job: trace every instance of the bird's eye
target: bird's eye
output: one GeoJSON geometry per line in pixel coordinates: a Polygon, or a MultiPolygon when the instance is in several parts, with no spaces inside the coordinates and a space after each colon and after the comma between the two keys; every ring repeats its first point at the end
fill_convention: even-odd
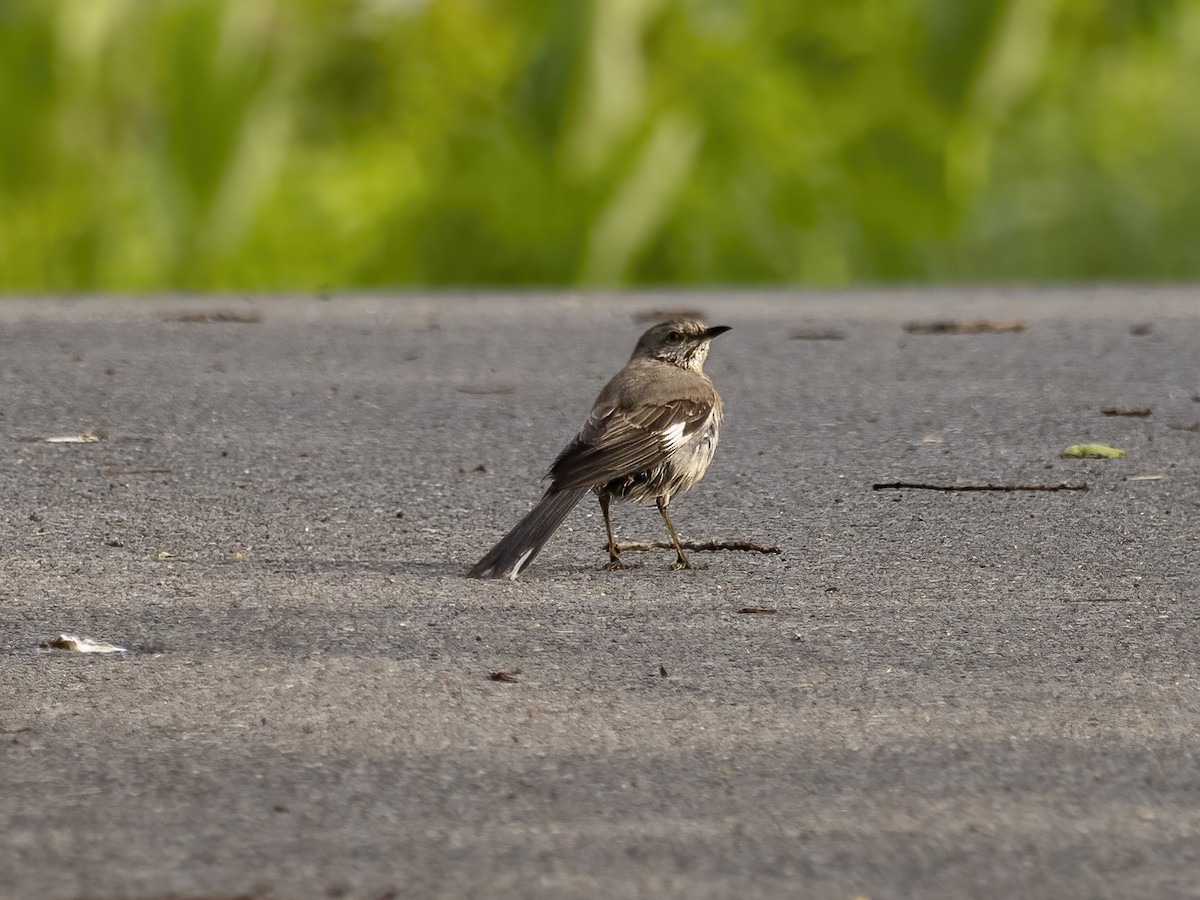
{"type": "Polygon", "coordinates": [[[666,336],[668,341],[673,343],[677,343],[682,340],[682,336],[680,332],[676,330],[671,330],[666,336]]]}

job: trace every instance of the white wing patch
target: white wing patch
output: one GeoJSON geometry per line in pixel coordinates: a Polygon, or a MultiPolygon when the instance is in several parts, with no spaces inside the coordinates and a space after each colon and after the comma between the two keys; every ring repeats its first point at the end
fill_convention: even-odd
{"type": "Polygon", "coordinates": [[[685,422],[676,422],[662,431],[660,439],[669,451],[673,451],[679,447],[684,443],[684,436],[685,422]]]}

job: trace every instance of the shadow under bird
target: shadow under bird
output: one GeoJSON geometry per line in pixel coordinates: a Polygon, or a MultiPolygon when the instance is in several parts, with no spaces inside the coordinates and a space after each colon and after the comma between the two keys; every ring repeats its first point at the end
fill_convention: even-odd
{"type": "Polygon", "coordinates": [[[603,388],[580,432],[557,457],[546,476],[551,482],[538,504],[467,573],[472,577],[517,579],[588,491],[597,493],[605,524],[611,568],[622,566],[610,519],[611,500],[655,500],[677,554],[675,568],[690,568],[666,509],[674,496],[691,488],[703,477],[716,451],[722,414],[722,401],[703,369],[712,339],[730,329],[724,326],[709,327],[699,320],[682,319],[654,325],[642,335],[627,365],[603,388]]]}

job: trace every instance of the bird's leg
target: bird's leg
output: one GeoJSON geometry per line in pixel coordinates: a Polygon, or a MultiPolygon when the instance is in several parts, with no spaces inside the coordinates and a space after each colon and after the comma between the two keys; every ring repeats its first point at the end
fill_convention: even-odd
{"type": "Polygon", "coordinates": [[[608,569],[619,569],[624,567],[620,560],[615,537],[611,526],[610,509],[611,497],[605,493],[599,493],[598,496],[605,524],[608,542],[607,548],[610,558],[608,569]]]}
{"type": "Polygon", "coordinates": [[[656,497],[656,504],[670,535],[672,541],[677,553],[677,560],[673,567],[676,569],[690,569],[691,567],[689,562],[684,554],[675,530],[667,512],[667,502],[662,496],[656,497]]]}

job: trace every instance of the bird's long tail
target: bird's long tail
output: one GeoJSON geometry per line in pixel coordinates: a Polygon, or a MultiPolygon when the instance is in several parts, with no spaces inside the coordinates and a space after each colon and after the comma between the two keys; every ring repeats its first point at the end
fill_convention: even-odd
{"type": "Polygon", "coordinates": [[[587,487],[562,490],[551,488],[543,496],[537,505],[490,551],[469,571],[468,576],[479,578],[507,578],[513,580],[529,565],[587,491],[587,487]]]}

